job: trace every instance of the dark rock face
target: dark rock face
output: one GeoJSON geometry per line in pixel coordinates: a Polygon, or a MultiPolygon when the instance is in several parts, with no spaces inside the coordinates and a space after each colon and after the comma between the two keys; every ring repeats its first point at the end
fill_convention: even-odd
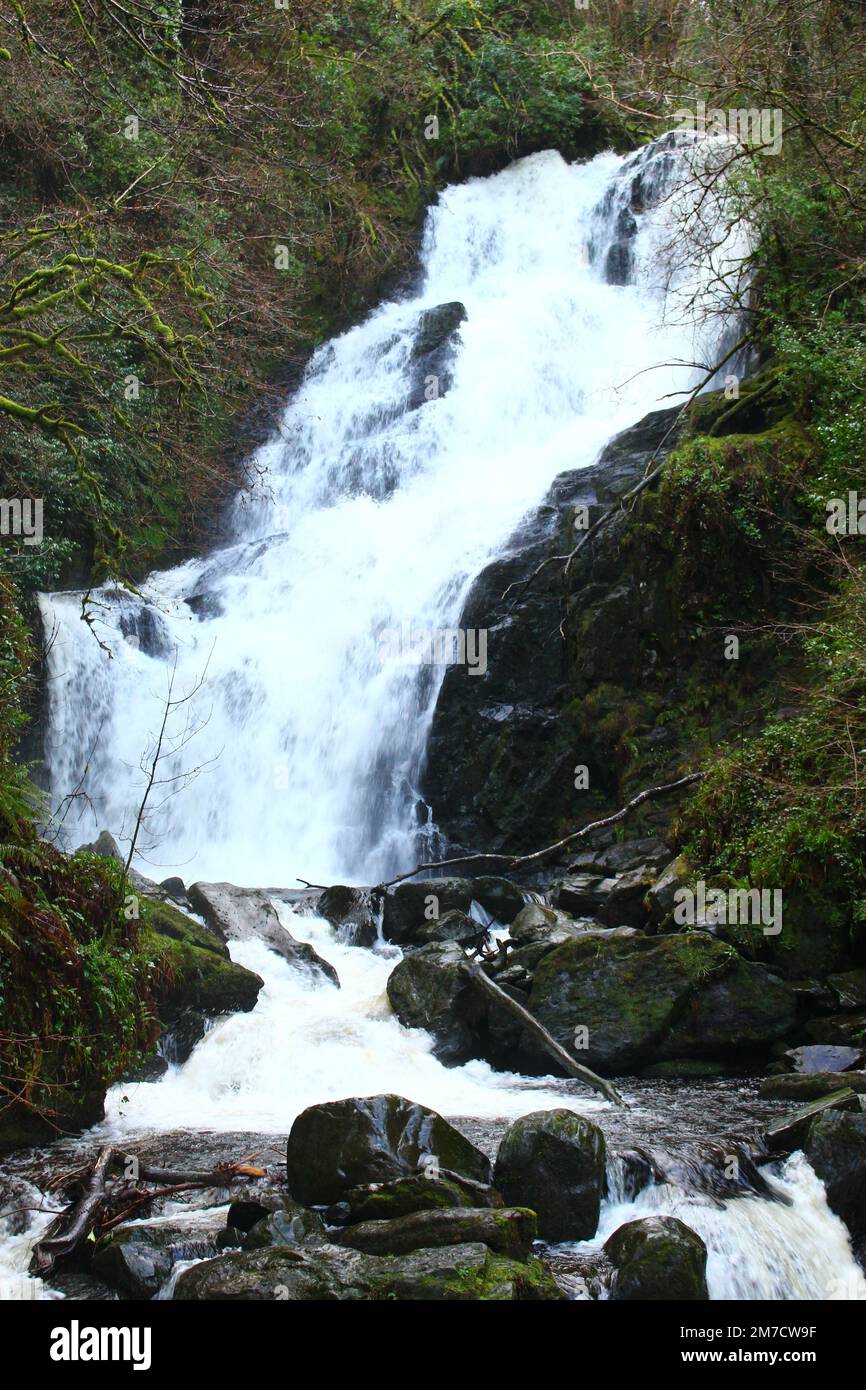
{"type": "Polygon", "coordinates": [[[286,1200],[281,1208],[265,1215],[253,1225],[241,1244],[246,1251],[280,1246],[294,1247],[325,1241],[325,1229],[321,1220],[315,1213],[300,1205],[286,1200]]]}
{"type": "Polygon", "coordinates": [[[844,1222],[855,1239],[866,1237],[866,1114],[830,1109],[812,1122],[805,1147],[805,1153],[816,1173],[824,1181],[829,1206],[844,1222]]]}
{"type": "Polygon", "coordinates": [[[310,944],[297,942],[282,925],[266,892],[242,889],[228,883],[200,883],[191,885],[188,895],[191,906],[203,916],[210,927],[222,941],[260,939],[282,959],[313,976],[327,980],[339,987],[339,979],[333,967],[321,958],[310,944]]]}
{"type": "Polygon", "coordinates": [[[709,1298],[706,1276],[707,1250],[701,1237],[681,1221],[672,1217],[650,1217],[626,1223],[609,1238],[604,1249],[616,1269],[610,1297],[617,1301],[650,1300],[705,1301],[709,1298]]]}
{"type": "Polygon", "coordinates": [[[616,795],[616,772],[604,754],[578,736],[569,708],[575,692],[605,681],[631,681],[648,666],[643,642],[656,641],[655,630],[662,616],[653,597],[610,580],[597,581],[580,567],[574,581],[576,598],[597,620],[576,654],[569,651],[558,634],[569,600],[561,563],[548,564],[530,586],[524,583],[548,556],[569,554],[580,535],[573,527],[577,509],[585,506],[590,523],[642,478],[650,458],[673,423],[676,410],[656,412],[612,442],[595,465],[559,475],[541,506],[521,524],[504,551],[474,582],[460,626],[488,629],[489,666],[485,675],[468,681],[460,667],[446,671],[430,735],[424,791],[441,829],[452,842],[492,850],[523,850],[552,841],[559,821],[582,810],[589,793],[574,791],[574,765],[587,764],[592,796],[616,795]]]}
{"type": "Polygon", "coordinates": [[[419,317],[410,358],[410,385],[408,409],[413,410],[446,393],[453,381],[452,365],[460,326],[467,318],[466,308],[460,302],[450,302],[425,311],[419,317]]]}
{"type": "Polygon", "coordinates": [[[532,1241],[537,1237],[537,1221],[535,1213],[524,1208],[485,1209],[481,1208],[421,1211],[391,1220],[377,1220],[354,1225],[335,1239],[340,1245],[374,1255],[401,1255],[417,1249],[480,1242],[497,1253],[516,1260],[525,1260],[531,1252],[532,1241]]]}
{"type": "Polygon", "coordinates": [[[287,1173],[289,1189],[295,1199],[307,1205],[326,1205],[339,1201],[348,1190],[363,1184],[386,1181],[443,1169],[488,1185],[491,1178],[491,1165],[484,1155],[435,1112],[399,1096],[383,1095],[350,1099],[309,1107],[294,1121],[287,1145],[287,1173]]]}
{"type": "Polygon", "coordinates": [[[495,1185],[508,1203],[529,1207],[537,1213],[539,1234],[547,1241],[580,1240],[591,1237],[596,1231],[605,1176],[605,1144],[603,1132],[588,1120],[569,1110],[562,1109],[545,1112],[536,1112],[523,1117],[510,1127],[503,1138],[496,1158],[495,1185]]]}
{"type": "Polygon", "coordinates": [[[516,1262],[493,1254],[483,1243],[475,1242],[434,1249],[421,1249],[405,1255],[389,1257],[367,1255],[343,1247],[326,1245],[313,1249],[276,1248],[252,1253],[228,1254],[203,1263],[183,1273],[177,1281],[174,1297],[180,1301],[207,1300],[232,1301],[264,1300],[299,1301],[393,1300],[410,1301],[514,1301],[563,1300],[565,1296],[539,1261],[516,1262]]]}

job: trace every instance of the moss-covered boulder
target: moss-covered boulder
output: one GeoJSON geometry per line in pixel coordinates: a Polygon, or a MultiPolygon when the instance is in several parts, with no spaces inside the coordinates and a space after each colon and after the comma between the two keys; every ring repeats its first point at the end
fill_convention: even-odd
{"type": "Polygon", "coordinates": [[[446,1170],[488,1185],[492,1176],[489,1160],[435,1111],[396,1095],[384,1094],[370,1097],[348,1099],[311,1106],[295,1119],[287,1144],[287,1179],[292,1197],[306,1205],[327,1205],[339,1201],[348,1190],[363,1184],[446,1170]]]}
{"type": "Polygon", "coordinates": [[[597,1229],[605,1175],[605,1142],[603,1132],[588,1119],[569,1110],[559,1109],[531,1113],[521,1118],[510,1127],[501,1141],[495,1164],[495,1185],[509,1204],[528,1207],[537,1213],[539,1235],[547,1241],[579,1240],[591,1237],[597,1229]]]}
{"type": "Polygon", "coordinates": [[[842,1074],[834,1072],[786,1073],[772,1076],[763,1081],[759,1088],[759,1095],[763,1098],[793,1100],[803,1102],[818,1100],[836,1093],[843,1087],[862,1095],[866,1094],[866,1071],[849,1071],[842,1074]]]}
{"type": "Polygon", "coordinates": [[[334,1240],[341,1245],[373,1255],[400,1255],[417,1249],[480,1242],[497,1253],[518,1260],[526,1259],[537,1236],[537,1218],[534,1212],[525,1208],[504,1207],[499,1209],[479,1208],[420,1211],[391,1220],[374,1220],[353,1225],[334,1240]]]}
{"type": "Polygon", "coordinates": [[[582,1059],[602,1073],[620,1073],[645,1067],[661,1060],[707,1057],[717,1059],[759,1051],[787,1032],[797,1018],[794,994],[763,967],[742,961],[732,948],[703,932],[663,937],[587,935],[564,944],[542,958],[536,971],[528,1007],[562,1045],[573,1050],[576,1028],[587,1029],[582,1059]]]}
{"type": "Polygon", "coordinates": [[[403,1256],[374,1256],[337,1246],[297,1249],[284,1247],[253,1253],[228,1254],[195,1266],[178,1277],[173,1298],[183,1301],[209,1300],[230,1301],[268,1300],[281,1301],[515,1301],[562,1300],[565,1296],[539,1260],[517,1262],[494,1254],[480,1242],[430,1249],[422,1249],[403,1256]]]}
{"type": "Polygon", "coordinates": [[[486,1015],[485,1006],[470,983],[466,970],[466,957],[461,947],[454,942],[428,944],[413,952],[398,963],[387,981],[388,999],[397,1017],[404,1026],[424,1029],[432,1035],[434,1055],[447,1065],[457,1065],[478,1054],[480,1028],[486,1015]]]}
{"type": "Polygon", "coordinates": [[[391,1182],[369,1184],[348,1190],[339,1202],[325,1212],[329,1225],[344,1225],[381,1220],[393,1220],[415,1212],[445,1210],[459,1208],[495,1208],[504,1206],[504,1200],[495,1188],[453,1175],[447,1178],[426,1176],[397,1179],[391,1182]]]}
{"type": "Polygon", "coordinates": [[[805,1153],[815,1171],[824,1183],[829,1206],[845,1223],[852,1235],[859,1240],[866,1236],[866,1114],[832,1109],[818,1116],[811,1124],[805,1146],[805,1153]]]}
{"type": "Polygon", "coordinates": [[[163,1023],[171,1023],[186,1010],[194,1009],[210,1015],[254,1009],[263,981],[259,976],[232,961],[224,943],[206,928],[167,903],[149,902],[142,906],[142,948],[149,952],[154,965],[154,984],[160,1017],[163,1023]]]}
{"type": "Polygon", "coordinates": [[[701,1237],[681,1221],[672,1217],[660,1216],[635,1220],[620,1227],[607,1241],[604,1248],[615,1269],[610,1298],[617,1301],[662,1300],[674,1302],[691,1301],[706,1301],[709,1297],[706,1278],[707,1250],[701,1237]]]}

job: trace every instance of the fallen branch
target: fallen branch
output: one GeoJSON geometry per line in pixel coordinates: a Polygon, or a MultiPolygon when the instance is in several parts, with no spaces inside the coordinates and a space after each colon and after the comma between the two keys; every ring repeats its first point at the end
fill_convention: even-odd
{"type": "MultiPolygon", "coordinates": [[[[42,1276],[50,1274],[58,1260],[66,1258],[95,1231],[103,1232],[112,1229],[142,1206],[178,1191],[208,1187],[229,1187],[236,1179],[265,1177],[265,1170],[244,1161],[222,1164],[211,1170],[176,1170],[140,1165],[137,1158],[113,1147],[107,1147],[101,1150],[87,1177],[87,1185],[82,1196],[53,1222],[47,1236],[34,1245],[30,1265],[31,1273],[42,1276]],[[151,1192],[126,1185],[109,1189],[108,1182],[112,1168],[128,1168],[134,1163],[135,1182],[159,1184],[158,1190],[151,1192]],[[127,1204],[120,1214],[103,1221],[106,1206],[118,1200],[127,1204]]],[[[76,1178],[84,1179],[85,1174],[74,1174],[76,1178]]]]}
{"type": "Polygon", "coordinates": [[[382,891],[427,870],[436,870],[456,865],[495,861],[503,863],[508,870],[514,870],[539,861],[579,839],[584,838],[597,830],[606,828],[622,820],[634,809],[647,800],[677,791],[696,783],[704,778],[705,773],[699,771],[690,773],[671,783],[657,785],[644,789],[623,807],[610,815],[597,821],[590,823],[553,844],[533,853],[517,856],[500,853],[478,853],[419,864],[415,868],[377,886],[376,891],[382,891]]]}
{"type": "Polygon", "coordinates": [[[494,1006],[518,1021],[522,1026],[558,1064],[569,1075],[583,1082],[593,1090],[602,1094],[612,1103],[625,1108],[626,1102],[615,1086],[572,1058],[533,1015],[503,990],[474,962],[467,960],[465,970],[471,982],[494,1006]]]}
{"type": "Polygon", "coordinates": [[[71,1209],[52,1224],[49,1235],[35,1245],[31,1256],[30,1273],[42,1276],[50,1273],[58,1259],[69,1255],[81,1241],[86,1239],[98,1220],[107,1197],[106,1182],[115,1157],[115,1149],[110,1146],[101,1150],[93,1167],[87,1187],[83,1195],[71,1209]]]}

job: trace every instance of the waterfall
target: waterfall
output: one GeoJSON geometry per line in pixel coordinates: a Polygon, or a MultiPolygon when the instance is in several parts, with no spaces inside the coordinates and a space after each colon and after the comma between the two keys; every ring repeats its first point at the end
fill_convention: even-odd
{"type": "Polygon", "coordinates": [[[46,763],[66,845],[80,844],[104,827],[128,844],[169,689],[175,701],[139,844],[139,868],[254,885],[317,881],[374,882],[415,863],[434,827],[418,793],[426,738],[446,662],[464,653],[466,679],[496,660],[495,635],[456,633],[468,587],[560,471],[591,464],[612,434],[701,380],[701,364],[716,362],[736,327],[729,293],[747,242],[742,226],[727,231],[717,197],[702,197],[691,170],[711,158],[718,142],[671,134],[627,159],[610,154],[573,166],[552,151],[534,155],[493,176],[446,189],[427,217],[417,289],[317,351],[276,432],[249,461],[249,484],[232,505],[227,542],[211,555],[149,577],[137,593],[107,585],[89,598],[89,624],[81,621],[82,594],[60,593],[41,598],[48,651],[46,763]]]}

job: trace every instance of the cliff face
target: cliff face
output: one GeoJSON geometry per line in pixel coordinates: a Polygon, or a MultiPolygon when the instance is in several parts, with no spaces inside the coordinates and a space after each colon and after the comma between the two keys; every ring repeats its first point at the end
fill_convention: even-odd
{"type": "Polygon", "coordinates": [[[767,761],[778,739],[795,738],[821,688],[793,629],[806,604],[820,612],[822,582],[807,548],[796,544],[801,492],[811,459],[809,438],[788,420],[759,409],[757,377],[733,413],[720,395],[703,396],[660,448],[677,412],[658,411],[614,439],[592,468],[560,475],[538,510],[526,518],[502,555],[478,577],[467,602],[461,626],[488,629],[488,671],[482,678],[452,665],[443,682],[430,737],[425,789],[436,822],[450,844],[477,850],[530,852],[623,804],[640,789],[700,768],[714,769],[696,804],[666,799],[649,803],[631,820],[629,834],[659,833],[671,844],[693,841],[708,853],[693,856],[694,874],[725,885],[747,883],[784,888],[786,924],[780,939],[737,943],[748,954],[772,960],[789,975],[823,975],[859,959],[862,949],[850,892],[832,849],[809,844],[798,832],[785,853],[775,837],[761,858],[763,826],[786,824],[779,786],[789,764],[767,761]],[[662,478],[616,514],[584,545],[568,571],[563,558],[575,545],[575,509],[586,506],[591,525],[663,459],[662,478]]]}

